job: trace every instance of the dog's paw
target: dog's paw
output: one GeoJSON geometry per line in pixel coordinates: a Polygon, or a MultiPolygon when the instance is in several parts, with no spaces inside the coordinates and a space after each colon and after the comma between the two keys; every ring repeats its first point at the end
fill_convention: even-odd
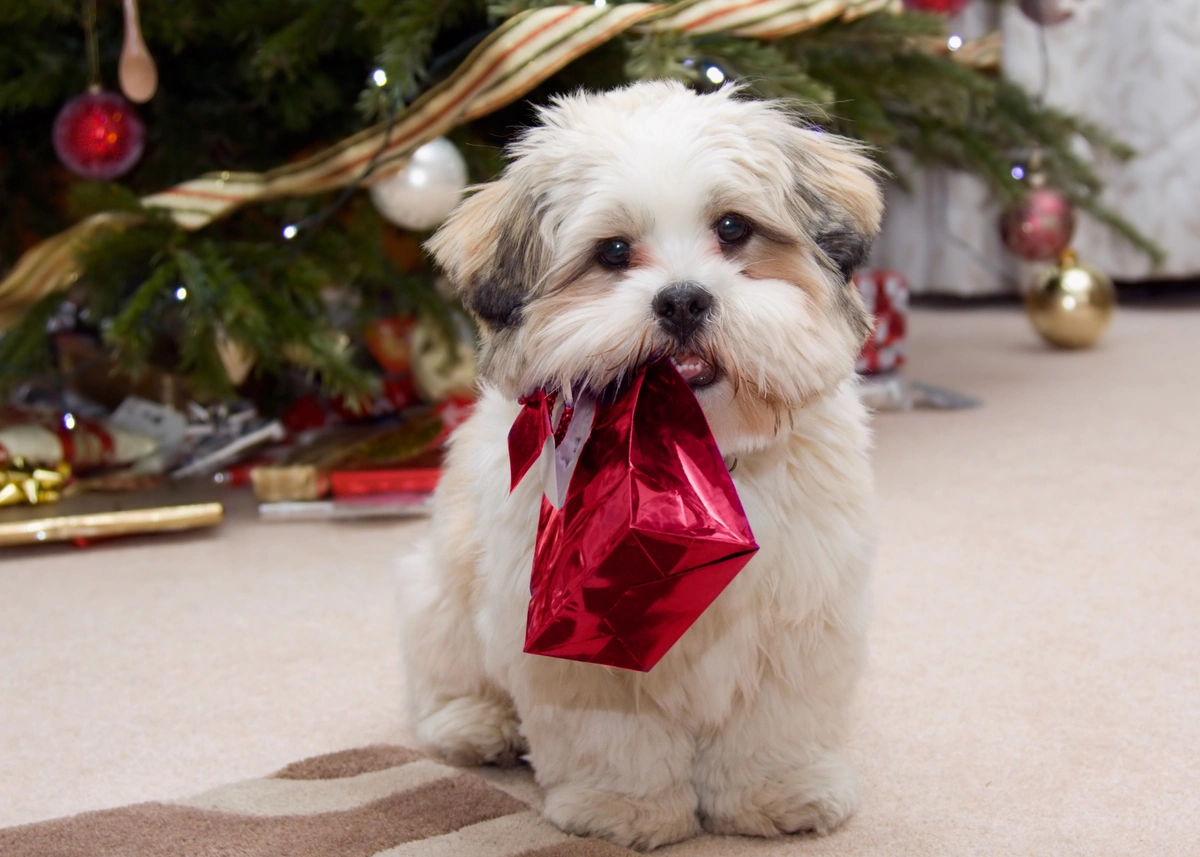
{"type": "Polygon", "coordinates": [[[637,798],[576,784],[569,783],[547,789],[543,810],[545,817],[564,831],[578,835],[600,837],[620,845],[640,850],[649,850],[699,835],[701,828],[696,814],[697,802],[694,793],[683,789],[649,797],[637,798]]]}
{"type": "Polygon", "coordinates": [[[419,720],[416,726],[416,736],[419,744],[453,764],[461,766],[492,765],[511,766],[517,763],[528,750],[528,746],[520,731],[520,724],[515,709],[506,701],[481,697],[465,696],[452,699],[419,720]]]}
{"type": "Polygon", "coordinates": [[[825,835],[838,828],[858,806],[858,789],[856,775],[840,757],[829,753],[815,762],[786,770],[763,770],[758,784],[719,790],[702,798],[702,814],[704,828],[712,833],[763,836],[808,832],[825,835]]]}

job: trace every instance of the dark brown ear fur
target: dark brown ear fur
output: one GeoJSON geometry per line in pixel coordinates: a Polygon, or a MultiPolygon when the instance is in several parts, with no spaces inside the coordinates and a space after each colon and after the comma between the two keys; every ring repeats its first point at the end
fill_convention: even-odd
{"type": "Polygon", "coordinates": [[[803,226],[824,258],[822,262],[844,283],[834,296],[834,306],[844,317],[853,335],[861,342],[870,334],[871,324],[861,299],[850,282],[853,273],[866,259],[880,227],[883,210],[883,196],[876,178],[881,169],[865,155],[862,146],[839,136],[806,129],[796,129],[791,155],[794,165],[794,191],[798,216],[806,221],[803,226]]]}
{"type": "Polygon", "coordinates": [[[481,188],[462,203],[426,245],[452,282],[467,309],[479,320],[486,332],[497,333],[521,324],[524,308],[546,269],[547,255],[540,233],[541,212],[536,200],[529,194],[515,190],[507,178],[502,178],[481,188]]]}

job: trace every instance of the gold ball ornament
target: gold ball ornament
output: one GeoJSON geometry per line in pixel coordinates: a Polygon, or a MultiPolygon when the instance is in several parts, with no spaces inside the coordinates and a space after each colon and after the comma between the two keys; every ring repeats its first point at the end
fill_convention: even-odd
{"type": "Polygon", "coordinates": [[[1025,297],[1026,311],[1036,331],[1052,345],[1065,349],[1080,349],[1093,345],[1109,326],[1116,303],[1116,291],[1111,279],[1098,269],[1079,263],[1072,251],[1066,251],[1056,265],[1040,273],[1025,297]]]}

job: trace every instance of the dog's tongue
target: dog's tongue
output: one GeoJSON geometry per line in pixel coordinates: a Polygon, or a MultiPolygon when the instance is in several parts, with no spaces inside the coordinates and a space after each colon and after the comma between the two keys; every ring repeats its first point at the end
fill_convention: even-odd
{"type": "Polygon", "coordinates": [[[692,387],[702,387],[712,383],[715,378],[715,371],[711,364],[706,361],[694,352],[685,352],[677,355],[671,359],[681,377],[692,387]]]}

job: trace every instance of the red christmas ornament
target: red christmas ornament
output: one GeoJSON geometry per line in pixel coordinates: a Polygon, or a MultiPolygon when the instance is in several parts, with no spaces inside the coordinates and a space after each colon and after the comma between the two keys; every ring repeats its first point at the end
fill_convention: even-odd
{"type": "Polygon", "coordinates": [[[1018,257],[1031,261],[1050,261],[1056,259],[1068,247],[1074,231],[1075,219],[1073,207],[1068,199],[1052,188],[1037,187],[1021,202],[1009,209],[1001,218],[1001,237],[1006,247],[1018,257]]]}
{"type": "Polygon", "coordinates": [[[125,174],[138,162],[144,150],[145,127],[130,104],[120,96],[111,92],[91,91],[72,98],[60,110],[53,124],[53,144],[58,157],[67,168],[80,177],[95,180],[109,180],[125,174]]]}
{"type": "Polygon", "coordinates": [[[906,8],[915,12],[940,14],[948,16],[953,16],[958,14],[969,4],[970,0],[904,0],[906,8]]]}

